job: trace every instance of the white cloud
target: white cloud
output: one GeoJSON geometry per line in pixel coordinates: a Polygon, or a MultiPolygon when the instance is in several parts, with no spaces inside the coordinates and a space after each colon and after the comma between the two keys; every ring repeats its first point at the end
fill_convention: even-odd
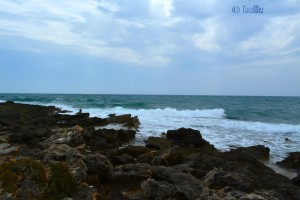
{"type": "Polygon", "coordinates": [[[174,9],[172,0],[149,0],[150,8],[154,14],[155,13],[157,16],[170,17],[172,16],[172,10],[174,9]]]}
{"type": "Polygon", "coordinates": [[[196,47],[202,50],[208,51],[221,50],[221,46],[219,45],[218,40],[220,36],[219,34],[221,34],[219,25],[215,19],[210,18],[201,23],[201,24],[204,30],[203,32],[194,34],[192,37],[194,43],[196,47]]]}
{"type": "Polygon", "coordinates": [[[284,50],[291,46],[295,40],[300,34],[300,15],[298,14],[296,15],[288,16],[274,17],[270,19],[261,32],[245,41],[241,42],[238,46],[238,51],[248,52],[251,51],[256,50],[262,53],[271,54],[275,53],[279,53],[284,50]]]}

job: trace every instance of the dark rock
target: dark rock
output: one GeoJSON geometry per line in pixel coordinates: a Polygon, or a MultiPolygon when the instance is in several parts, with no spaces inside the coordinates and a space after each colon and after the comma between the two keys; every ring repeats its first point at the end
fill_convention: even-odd
{"type": "Polygon", "coordinates": [[[200,131],[188,128],[189,129],[183,128],[181,128],[177,130],[171,130],[167,131],[167,139],[171,141],[176,145],[191,145],[195,147],[199,147],[204,146],[209,144],[207,141],[203,140],[201,135],[200,132],[200,131]]]}
{"type": "Polygon", "coordinates": [[[0,156],[7,155],[15,154],[19,151],[19,147],[17,146],[12,146],[11,144],[5,143],[1,143],[0,146],[0,156]]]}
{"type": "Polygon", "coordinates": [[[228,172],[224,172],[220,170],[211,170],[206,176],[204,181],[204,185],[207,186],[212,189],[216,190],[220,190],[228,186],[240,191],[247,192],[252,192],[254,189],[253,183],[251,183],[251,180],[247,179],[243,174],[237,173],[231,172],[233,173],[228,172]]]}
{"type": "Polygon", "coordinates": [[[171,148],[172,144],[172,142],[171,141],[164,138],[158,137],[150,137],[144,142],[146,143],[146,147],[151,148],[149,149],[165,150],[171,148]]]}
{"type": "Polygon", "coordinates": [[[136,163],[136,160],[131,155],[125,154],[120,155],[122,156],[115,156],[111,158],[113,164],[116,165],[121,165],[125,164],[136,163]]]}
{"type": "Polygon", "coordinates": [[[153,166],[152,169],[152,178],[156,179],[157,180],[171,182],[170,178],[172,175],[173,174],[177,172],[176,170],[170,167],[162,166],[153,166]]]}
{"type": "Polygon", "coordinates": [[[127,154],[135,158],[142,154],[144,154],[150,152],[150,149],[146,147],[142,146],[135,146],[129,145],[123,148],[121,148],[111,153],[111,155],[116,154],[116,155],[120,155],[127,154]]]}
{"type": "Polygon", "coordinates": [[[298,176],[292,179],[293,183],[298,186],[300,187],[300,174],[298,174],[298,176]]]}
{"type": "Polygon", "coordinates": [[[153,199],[161,200],[166,199],[171,199],[177,194],[177,190],[175,186],[166,182],[162,181],[157,181],[153,179],[149,178],[141,184],[142,190],[143,188],[144,195],[146,198],[153,199]]]}
{"type": "Polygon", "coordinates": [[[200,197],[202,191],[203,185],[200,180],[189,174],[183,173],[174,173],[170,178],[171,180],[175,185],[178,191],[179,192],[183,194],[188,200],[194,200],[200,197]]]}
{"type": "Polygon", "coordinates": [[[76,159],[72,159],[67,162],[74,177],[77,181],[78,182],[80,182],[86,179],[87,175],[87,171],[88,169],[86,165],[82,159],[74,158],[76,159]]]}
{"type": "Polygon", "coordinates": [[[180,150],[179,147],[175,146],[165,151],[160,155],[155,157],[151,162],[151,165],[155,165],[157,166],[162,165],[169,166],[179,164],[182,159],[182,155],[180,150]]]}
{"type": "Polygon", "coordinates": [[[300,171],[300,152],[292,152],[288,154],[287,158],[286,158],[283,160],[279,162],[277,162],[278,165],[285,168],[292,169],[300,171]]]}
{"type": "Polygon", "coordinates": [[[124,183],[128,182],[139,181],[144,180],[151,177],[151,169],[149,164],[143,163],[139,163],[135,164],[131,164],[121,165],[114,168],[109,174],[110,174],[109,177],[110,181],[117,184],[120,183],[124,183]]]}
{"type": "Polygon", "coordinates": [[[269,148],[262,145],[255,145],[257,146],[244,147],[240,147],[236,149],[232,149],[231,148],[230,153],[239,154],[241,154],[254,157],[255,158],[259,160],[265,160],[269,159],[269,154],[270,150],[269,148]]]}
{"type": "Polygon", "coordinates": [[[137,157],[137,162],[142,163],[151,163],[151,162],[153,159],[155,155],[156,157],[155,153],[151,152],[147,152],[149,153],[142,154],[137,157]]]}
{"type": "Polygon", "coordinates": [[[110,117],[105,120],[109,123],[111,123],[124,124],[124,125],[129,127],[132,128],[137,129],[140,124],[139,120],[137,116],[133,117],[132,118],[131,114],[123,114],[125,115],[120,115],[118,116],[114,115],[110,115],[108,116],[110,117]]]}
{"type": "Polygon", "coordinates": [[[106,178],[108,174],[113,168],[112,164],[110,162],[104,155],[97,153],[89,155],[88,156],[84,158],[84,162],[86,165],[88,169],[87,172],[91,174],[97,174],[101,177],[102,177],[106,178]]]}

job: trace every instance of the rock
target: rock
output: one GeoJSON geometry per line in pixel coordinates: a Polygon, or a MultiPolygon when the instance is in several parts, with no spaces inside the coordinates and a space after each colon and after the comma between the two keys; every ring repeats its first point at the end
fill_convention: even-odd
{"type": "Polygon", "coordinates": [[[175,146],[169,149],[168,149],[160,155],[156,157],[151,161],[151,165],[162,165],[169,166],[179,164],[182,158],[182,155],[180,150],[179,147],[175,146]]]}
{"type": "Polygon", "coordinates": [[[177,194],[177,190],[175,186],[167,182],[161,181],[157,181],[153,179],[149,178],[141,184],[142,190],[143,188],[144,195],[146,198],[160,200],[167,199],[171,199],[177,194]]]}
{"type": "Polygon", "coordinates": [[[86,165],[88,169],[87,172],[90,174],[96,174],[101,178],[105,178],[107,177],[109,172],[113,169],[113,167],[109,160],[103,155],[98,153],[96,153],[94,154],[88,155],[88,156],[84,158],[84,162],[86,165]]]}
{"type": "Polygon", "coordinates": [[[225,172],[221,170],[218,170],[214,169],[216,170],[211,170],[206,176],[204,180],[204,185],[209,187],[210,189],[219,190],[229,186],[239,191],[248,192],[254,191],[254,187],[253,183],[242,174],[238,173],[230,172],[225,172]]]}
{"type": "Polygon", "coordinates": [[[278,165],[285,168],[292,169],[300,171],[300,152],[292,152],[288,154],[287,158],[286,158],[283,160],[279,162],[277,162],[278,165]]]}
{"type": "Polygon", "coordinates": [[[18,152],[19,151],[19,147],[17,146],[12,146],[11,144],[5,143],[1,143],[0,146],[0,156],[14,154],[18,152]]]}
{"type": "Polygon", "coordinates": [[[149,153],[142,154],[137,157],[137,162],[142,163],[151,163],[151,162],[153,159],[155,155],[155,153],[151,152],[147,152],[149,153]]]}
{"type": "Polygon", "coordinates": [[[15,198],[11,195],[13,194],[9,193],[5,192],[6,193],[0,194],[0,199],[3,200],[15,200],[15,198]]]}
{"type": "Polygon", "coordinates": [[[121,165],[125,164],[136,163],[136,160],[131,155],[125,154],[120,155],[122,156],[115,156],[111,158],[114,165],[121,165]]]}
{"type": "Polygon", "coordinates": [[[259,160],[265,160],[269,159],[269,154],[270,150],[269,148],[262,145],[255,145],[257,146],[244,147],[240,147],[235,149],[231,149],[230,152],[230,153],[241,154],[254,157],[255,158],[259,160]]]}
{"type": "Polygon", "coordinates": [[[298,174],[297,177],[293,178],[292,180],[294,184],[300,187],[300,174],[298,174]]]}
{"type": "Polygon", "coordinates": [[[43,162],[47,162],[53,159],[53,160],[64,161],[69,160],[77,156],[81,156],[77,150],[76,149],[69,146],[65,144],[53,144],[50,148],[45,151],[47,152],[43,159],[43,162]]]}
{"type": "Polygon", "coordinates": [[[171,130],[167,131],[167,136],[166,134],[167,139],[171,141],[176,145],[191,145],[195,147],[200,147],[209,144],[207,141],[203,140],[201,135],[200,132],[200,131],[188,128],[189,129],[183,128],[181,128],[177,130],[171,130]]]}
{"type": "Polygon", "coordinates": [[[109,115],[109,118],[107,118],[107,122],[110,123],[124,124],[124,125],[129,127],[132,128],[137,129],[140,124],[139,120],[137,116],[133,117],[131,117],[131,114],[126,114],[122,115],[118,115],[120,116],[113,115],[109,115]]]}
{"type": "Polygon", "coordinates": [[[61,128],[57,130],[55,130],[55,133],[49,137],[49,138],[39,144],[43,147],[48,147],[52,145],[53,144],[66,144],[72,147],[76,147],[83,144],[84,142],[82,135],[84,129],[79,126],[74,126],[70,128],[61,128]]]}
{"type": "Polygon", "coordinates": [[[200,180],[189,174],[183,173],[175,173],[170,177],[171,181],[176,185],[177,190],[181,193],[189,200],[194,200],[200,197],[202,190],[203,186],[200,180]]]}
{"type": "Polygon", "coordinates": [[[74,200],[102,200],[103,198],[98,194],[97,189],[93,187],[89,187],[88,185],[82,184],[78,187],[76,194],[73,197],[74,200]]]}
{"type": "Polygon", "coordinates": [[[110,174],[109,177],[110,181],[117,184],[122,183],[138,181],[144,180],[151,177],[151,169],[149,164],[143,163],[139,163],[135,164],[131,164],[121,165],[114,168],[109,174],[110,174]]]}
{"type": "Polygon", "coordinates": [[[146,147],[142,146],[135,146],[129,145],[123,148],[121,148],[116,151],[111,153],[111,155],[116,154],[116,155],[120,155],[127,154],[135,158],[142,154],[144,154],[150,152],[150,149],[146,147]]]}
{"type": "Polygon", "coordinates": [[[9,137],[6,135],[2,135],[4,136],[0,136],[0,143],[8,143],[9,141],[9,137]]]}
{"type": "Polygon", "coordinates": [[[145,142],[146,143],[146,147],[151,148],[149,149],[165,150],[171,148],[172,144],[172,142],[171,141],[166,139],[167,138],[156,137],[152,137],[152,136],[148,138],[145,142]]]}
{"type": "Polygon", "coordinates": [[[170,178],[172,175],[173,174],[177,172],[179,172],[170,167],[162,166],[153,166],[152,169],[152,178],[156,179],[157,180],[169,182],[171,182],[170,178]]]}
{"type": "Polygon", "coordinates": [[[80,182],[86,179],[87,175],[87,171],[88,169],[86,165],[82,159],[75,158],[68,161],[68,164],[70,168],[71,173],[72,173],[75,178],[77,182],[80,182]]]}

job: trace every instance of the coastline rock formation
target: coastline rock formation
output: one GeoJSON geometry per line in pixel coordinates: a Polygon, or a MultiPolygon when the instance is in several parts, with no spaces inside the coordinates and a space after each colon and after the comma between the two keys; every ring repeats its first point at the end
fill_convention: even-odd
{"type": "MultiPolygon", "coordinates": [[[[233,149],[228,152],[220,152],[207,141],[203,139],[199,131],[185,128],[167,131],[166,138],[161,137],[149,137],[145,146],[130,146],[130,141],[134,140],[139,123],[138,118],[127,115],[118,116],[112,115],[104,119],[94,117],[90,118],[88,113],[79,113],[75,115],[66,115],[53,106],[43,106],[19,104],[11,102],[0,103],[0,199],[59,199],[90,200],[101,199],[113,200],[117,199],[132,200],[169,200],[217,200],[221,199],[234,200],[239,199],[243,200],[286,199],[296,200],[300,198],[299,176],[292,180],[276,173],[259,161],[269,159],[269,148],[260,145],[233,149]],[[119,130],[100,128],[111,123],[125,125],[126,128],[119,130]]],[[[296,163],[284,166],[293,168],[298,165],[294,154],[289,154],[296,163]]]]}

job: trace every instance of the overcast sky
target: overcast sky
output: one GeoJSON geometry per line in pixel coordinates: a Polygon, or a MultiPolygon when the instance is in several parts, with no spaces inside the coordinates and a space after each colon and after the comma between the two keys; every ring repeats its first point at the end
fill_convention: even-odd
{"type": "Polygon", "coordinates": [[[129,0],[0,0],[0,93],[14,92],[37,93],[88,93],[111,94],[185,94],[208,95],[300,95],[300,0],[129,0]],[[257,5],[263,9],[263,13],[243,13],[243,5],[249,8],[257,5]],[[240,13],[232,13],[233,6],[240,6],[240,13]]]}

